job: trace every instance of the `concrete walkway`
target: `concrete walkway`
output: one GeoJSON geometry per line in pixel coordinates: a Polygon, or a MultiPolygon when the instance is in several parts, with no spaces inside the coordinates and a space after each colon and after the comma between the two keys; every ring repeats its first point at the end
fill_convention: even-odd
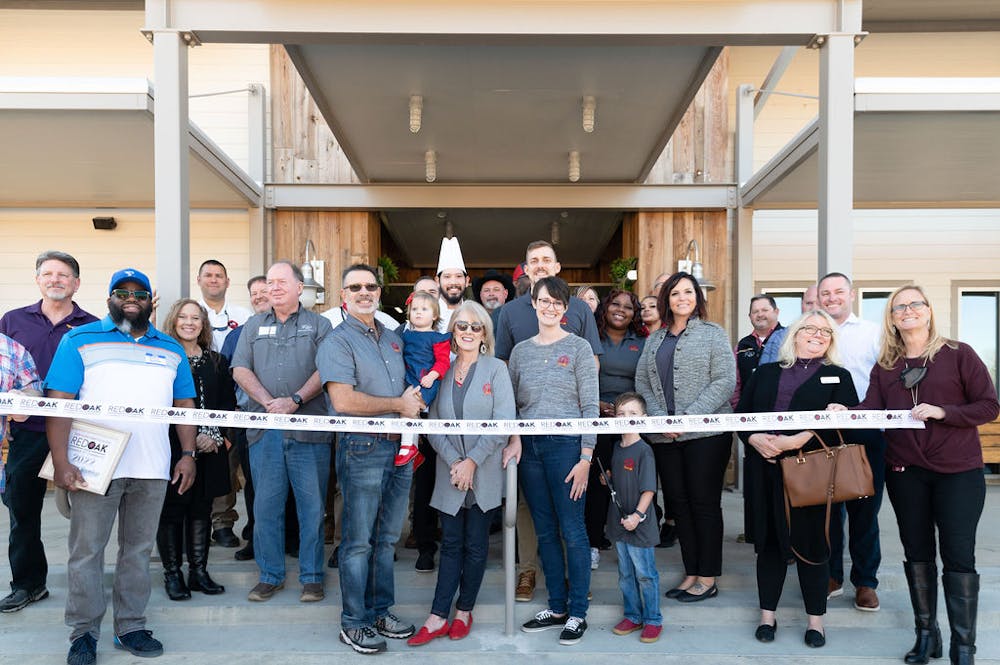
{"type": "MultiPolygon", "coordinates": [[[[610,657],[620,663],[647,662],[652,655],[658,663],[873,663],[898,663],[913,641],[912,618],[901,562],[902,554],[893,512],[887,500],[881,514],[883,560],[880,575],[881,612],[871,613],[855,611],[849,583],[843,597],[831,600],[826,620],[827,646],[814,651],[803,644],[805,620],[794,567],[790,568],[778,617],[777,641],[765,646],[752,638],[758,617],[752,546],[735,542],[742,527],[742,499],[738,493],[723,493],[726,529],[724,576],[719,579],[720,595],[714,600],[688,605],[662,598],[665,630],[658,644],[640,644],[637,634],[619,638],[610,629],[622,617],[614,552],[603,552],[600,567],[593,573],[593,597],[585,638],[573,647],[559,646],[557,631],[504,637],[500,535],[491,540],[491,558],[470,637],[457,643],[442,638],[416,650],[391,639],[388,653],[379,655],[379,660],[467,665],[472,653],[476,664],[508,663],[511,656],[529,656],[539,663],[608,663],[610,657]]],[[[359,661],[365,659],[338,642],[340,603],[336,571],[328,571],[326,601],[300,605],[296,559],[288,558],[288,586],[267,603],[249,603],[245,596],[257,580],[254,562],[235,562],[232,549],[212,548],[209,571],[228,591],[212,597],[197,593],[191,601],[171,602],[165,596],[157,560],[152,565],[153,591],[148,610],[149,626],[164,643],[166,652],[157,662],[231,663],[280,665],[359,661]]],[[[68,646],[63,610],[66,596],[67,521],[57,513],[50,495],[47,499],[42,531],[50,562],[49,598],[15,614],[0,614],[0,664],[63,663],[68,646]]],[[[977,662],[1000,663],[1000,530],[995,528],[1000,510],[1000,486],[990,486],[979,531],[978,568],[982,575],[977,662]]],[[[428,613],[437,575],[414,572],[415,551],[400,548],[396,569],[397,615],[419,626],[428,613]]],[[[679,549],[656,550],[663,592],[680,578],[679,549]]],[[[134,663],[137,659],[112,647],[111,619],[107,616],[98,648],[98,663],[134,663]]],[[[545,606],[544,589],[539,589],[533,602],[516,605],[519,624],[545,606]]],[[[947,659],[947,621],[942,600],[939,606],[947,659]]],[[[0,577],[6,584],[11,574],[3,556],[0,577]]],[[[9,532],[6,510],[0,516],[0,534],[9,532]]],[[[110,589],[113,565],[106,566],[106,587],[110,589]]],[[[108,562],[114,562],[114,543],[107,550],[108,562]]]]}

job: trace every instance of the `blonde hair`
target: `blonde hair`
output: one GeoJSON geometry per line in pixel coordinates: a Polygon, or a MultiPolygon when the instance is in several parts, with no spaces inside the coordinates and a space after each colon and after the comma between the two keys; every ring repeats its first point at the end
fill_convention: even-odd
{"type": "Polygon", "coordinates": [[[885,369],[892,369],[900,360],[906,356],[906,348],[901,336],[894,324],[892,318],[892,312],[893,302],[898,295],[904,291],[910,290],[918,292],[927,306],[929,313],[929,319],[928,328],[929,336],[926,348],[920,356],[929,361],[933,360],[938,351],[945,346],[954,349],[959,346],[955,341],[940,335],[936,329],[934,311],[924,289],[918,285],[906,285],[896,288],[888,298],[884,312],[882,327],[882,337],[878,362],[879,366],[885,369]]]}
{"type": "Polygon", "coordinates": [[[822,359],[822,364],[833,365],[840,365],[838,345],[838,326],[832,317],[823,310],[814,309],[804,313],[788,327],[787,332],[779,349],[778,356],[779,365],[783,368],[788,368],[794,365],[796,360],[795,343],[795,337],[806,324],[807,319],[818,316],[824,319],[827,325],[833,332],[830,338],[830,343],[822,359]]]}
{"type": "Polygon", "coordinates": [[[440,319],[440,305],[438,300],[432,293],[425,291],[416,291],[411,295],[409,303],[407,305],[407,320],[409,320],[409,311],[412,304],[418,300],[426,301],[430,306],[433,315],[432,328],[436,327],[440,319]]]}
{"type": "Polygon", "coordinates": [[[451,351],[457,353],[458,349],[454,334],[456,321],[464,320],[470,323],[481,323],[483,327],[483,343],[486,347],[482,355],[493,356],[495,343],[492,320],[488,312],[479,304],[473,301],[465,300],[452,314],[447,330],[451,337],[451,351]],[[463,318],[466,313],[470,314],[467,318],[463,318]]]}

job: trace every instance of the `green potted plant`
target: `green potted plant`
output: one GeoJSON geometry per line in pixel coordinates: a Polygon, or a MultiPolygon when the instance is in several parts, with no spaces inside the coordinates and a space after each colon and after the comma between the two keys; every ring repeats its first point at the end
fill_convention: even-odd
{"type": "Polygon", "coordinates": [[[635,281],[628,278],[628,273],[636,269],[637,263],[637,257],[620,257],[612,261],[610,265],[610,278],[616,288],[624,290],[632,290],[635,281]]]}

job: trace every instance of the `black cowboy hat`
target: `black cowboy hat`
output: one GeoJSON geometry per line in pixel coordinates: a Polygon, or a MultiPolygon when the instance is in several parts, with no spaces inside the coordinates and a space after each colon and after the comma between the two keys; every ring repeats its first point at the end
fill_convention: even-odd
{"type": "Polygon", "coordinates": [[[515,288],[511,278],[505,274],[491,268],[487,270],[483,276],[474,278],[472,282],[473,294],[475,301],[481,304],[480,295],[481,289],[484,284],[489,281],[497,281],[501,283],[508,292],[508,300],[512,300],[515,295],[515,288]]]}

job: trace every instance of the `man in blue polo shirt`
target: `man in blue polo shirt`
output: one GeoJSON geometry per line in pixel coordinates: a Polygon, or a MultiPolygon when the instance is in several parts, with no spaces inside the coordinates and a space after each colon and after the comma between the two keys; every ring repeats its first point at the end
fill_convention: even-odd
{"type": "MultiPolygon", "coordinates": [[[[41,535],[41,515],[47,482],[37,476],[50,449],[45,434],[45,418],[36,416],[10,426],[10,448],[6,469],[6,489],[2,498],[8,508],[10,521],[9,555],[12,577],[10,594],[0,602],[0,612],[14,612],[48,596],[46,585],[48,566],[41,535]]],[[[80,285],[80,267],[75,257],[60,251],[47,251],[37,256],[35,280],[41,294],[38,302],[7,312],[0,320],[0,331],[25,347],[37,365],[39,376],[44,379],[57,347],[64,334],[73,328],[98,320],[94,316],[84,311],[72,299],[80,285]]]]}
{"type": "MultiPolygon", "coordinates": [[[[71,419],[49,417],[46,426],[55,469],[54,483],[74,494],[68,545],[66,623],[72,628],[67,665],[90,665],[96,661],[96,646],[107,604],[104,587],[104,552],[117,516],[119,541],[113,592],[115,647],[143,657],[159,656],[164,648],[146,627],[145,609],[150,593],[149,563],[168,480],[183,494],[194,483],[195,425],[176,425],[183,455],[171,471],[168,424],[107,419],[93,421],[100,425],[130,432],[130,437],[105,496],[79,490],[85,486],[81,472],[67,458],[71,419]]],[[[69,331],[61,341],[45,380],[49,397],[140,407],[194,407],[195,387],[185,353],[177,341],[150,325],[152,289],[148,277],[136,269],[126,269],[116,272],[110,280],[107,318],[69,331]]]]}

